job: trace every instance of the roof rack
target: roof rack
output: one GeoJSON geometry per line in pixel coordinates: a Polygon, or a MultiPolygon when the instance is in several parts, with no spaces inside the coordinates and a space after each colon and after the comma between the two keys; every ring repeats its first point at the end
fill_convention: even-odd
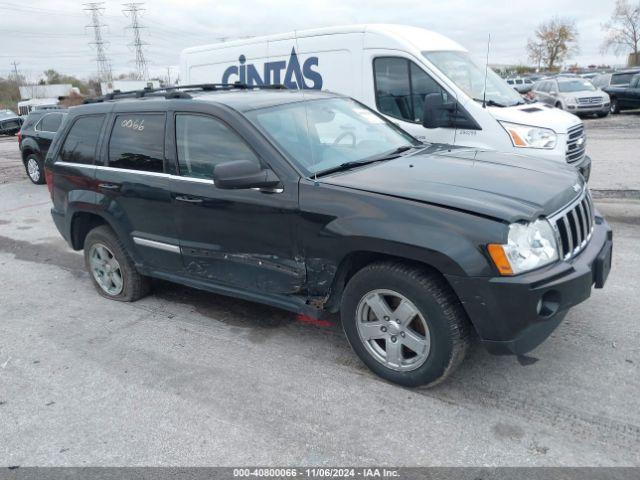
{"type": "Polygon", "coordinates": [[[274,90],[288,89],[283,85],[279,84],[261,85],[248,85],[244,83],[237,82],[233,83],[211,83],[173,86],[154,89],[147,87],[141,90],[122,91],[117,90],[99,97],[85,99],[83,103],[87,104],[92,103],[98,103],[106,101],[127,98],[141,98],[149,96],[163,96],[168,99],[189,99],[193,97],[187,91],[209,91],[232,90],[236,89],[243,90],[253,90],[257,89],[274,90]]]}

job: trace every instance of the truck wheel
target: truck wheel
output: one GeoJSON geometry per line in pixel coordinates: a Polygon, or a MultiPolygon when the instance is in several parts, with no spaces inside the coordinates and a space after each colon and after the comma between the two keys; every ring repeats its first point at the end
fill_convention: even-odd
{"type": "Polygon", "coordinates": [[[91,276],[94,286],[100,295],[109,299],[127,302],[135,301],[145,296],[149,291],[150,284],[149,279],[138,272],[131,258],[124,247],[111,228],[103,225],[95,228],[89,232],[85,240],[84,251],[85,265],[91,276]]]}
{"type": "Polygon", "coordinates": [[[620,112],[620,108],[617,99],[611,99],[610,106],[610,112],[613,114],[617,114],[620,112]]]}
{"type": "Polygon", "coordinates": [[[556,102],[555,107],[559,109],[563,109],[562,103],[560,102],[556,102]]]}
{"type": "Polygon", "coordinates": [[[435,385],[451,374],[464,358],[469,342],[470,324],[459,300],[444,279],[438,274],[402,263],[382,262],[367,266],[355,274],[347,284],[342,298],[341,317],[345,333],[353,349],[360,358],[374,373],[387,380],[405,386],[435,385]]]}
{"type": "Polygon", "coordinates": [[[45,183],[44,167],[42,161],[37,154],[29,154],[25,161],[25,166],[26,172],[30,180],[35,184],[41,185],[45,183]]]}

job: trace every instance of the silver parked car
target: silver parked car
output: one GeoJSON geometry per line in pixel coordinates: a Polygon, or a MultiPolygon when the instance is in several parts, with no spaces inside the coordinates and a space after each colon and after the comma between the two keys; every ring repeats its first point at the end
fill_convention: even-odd
{"type": "Polygon", "coordinates": [[[528,78],[515,77],[517,78],[506,78],[506,82],[514,88],[518,93],[523,94],[527,93],[532,90],[533,85],[533,81],[528,78]]]}
{"type": "Polygon", "coordinates": [[[576,77],[559,77],[555,78],[542,80],[534,85],[532,92],[536,100],[578,115],[589,114],[595,114],[602,118],[609,114],[610,100],[608,94],[600,90],[596,89],[590,81],[576,77]]]}

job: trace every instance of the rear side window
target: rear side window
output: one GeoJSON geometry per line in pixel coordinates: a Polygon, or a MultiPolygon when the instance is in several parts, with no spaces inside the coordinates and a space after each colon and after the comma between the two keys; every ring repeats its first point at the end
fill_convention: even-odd
{"type": "Polygon", "coordinates": [[[104,119],[104,115],[92,115],[94,116],[79,117],[74,123],[66,137],[60,153],[60,160],[65,162],[85,164],[94,164],[96,153],[96,149],[100,132],[104,119]]]}
{"type": "Polygon", "coordinates": [[[437,93],[446,96],[446,92],[425,72],[414,63],[407,59],[401,58],[376,58],[374,62],[374,73],[376,89],[376,103],[379,111],[384,114],[411,122],[421,122],[424,100],[426,94],[437,93]]]}
{"type": "Polygon", "coordinates": [[[109,144],[109,167],[152,172],[164,172],[164,156],[165,114],[140,114],[134,113],[117,115],[114,124],[109,144]]]}
{"type": "Polygon", "coordinates": [[[250,160],[260,165],[260,160],[241,137],[223,123],[212,117],[202,115],[186,114],[177,114],[176,119],[176,140],[178,160],[181,175],[195,178],[212,179],[213,167],[219,163],[237,160],[250,160]]]}
{"type": "Polygon", "coordinates": [[[631,77],[635,74],[632,72],[628,72],[630,73],[613,74],[611,80],[611,85],[628,85],[631,79],[631,77]]]}
{"type": "Polygon", "coordinates": [[[56,132],[59,128],[63,119],[63,115],[58,113],[54,113],[52,114],[48,114],[43,117],[37,126],[37,130],[48,132],[56,132]]]}

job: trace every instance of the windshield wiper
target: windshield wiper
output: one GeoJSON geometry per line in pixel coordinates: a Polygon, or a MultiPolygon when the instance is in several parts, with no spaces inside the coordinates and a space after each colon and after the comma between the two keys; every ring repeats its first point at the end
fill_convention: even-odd
{"type": "Polygon", "coordinates": [[[358,167],[382,161],[390,160],[398,157],[402,153],[415,148],[421,147],[423,145],[406,145],[397,148],[394,150],[377,157],[372,157],[362,160],[345,162],[334,167],[320,171],[314,174],[315,177],[319,177],[333,173],[349,170],[358,167]]]}
{"type": "MultiPolygon", "coordinates": [[[[486,103],[487,106],[504,107],[507,105],[502,104],[491,99],[487,99],[485,103],[486,103]]],[[[483,102],[483,99],[474,98],[473,100],[474,100],[481,103],[483,102]]]]}

